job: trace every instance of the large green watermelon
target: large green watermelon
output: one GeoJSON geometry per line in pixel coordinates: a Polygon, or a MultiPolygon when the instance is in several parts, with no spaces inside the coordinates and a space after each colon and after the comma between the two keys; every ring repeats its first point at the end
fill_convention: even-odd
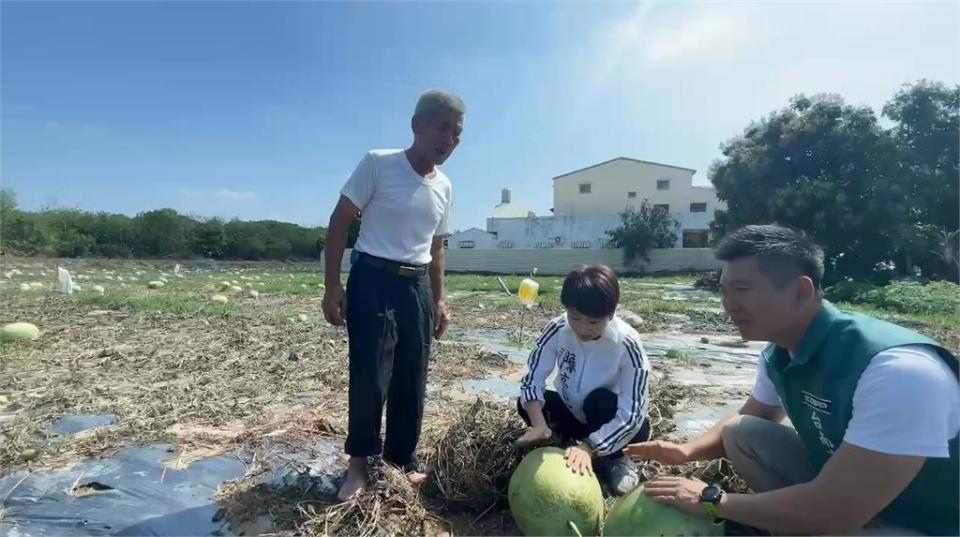
{"type": "Polygon", "coordinates": [[[567,467],[563,449],[548,447],[534,450],[523,459],[511,477],[508,498],[511,511],[521,531],[528,536],[552,536],[597,535],[604,510],[603,495],[595,475],[579,475],[567,467]]]}
{"type": "Polygon", "coordinates": [[[715,523],[705,514],[701,516],[691,515],[677,508],[657,502],[644,493],[642,485],[616,502],[606,519],[604,527],[604,535],[614,537],[665,536],[677,537],[682,536],[724,536],[724,525],[715,523]]]}

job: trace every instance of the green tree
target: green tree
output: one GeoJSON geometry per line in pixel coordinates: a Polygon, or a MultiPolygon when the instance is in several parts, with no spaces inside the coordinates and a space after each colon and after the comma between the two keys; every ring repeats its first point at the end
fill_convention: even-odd
{"type": "Polygon", "coordinates": [[[91,233],[95,239],[95,244],[93,248],[93,254],[99,256],[128,258],[133,256],[135,246],[137,238],[137,232],[134,220],[126,215],[102,212],[96,214],[92,226],[91,233]]]}
{"type": "Polygon", "coordinates": [[[943,250],[952,246],[948,235],[960,227],[960,149],[960,86],[949,87],[941,83],[921,80],[913,84],[907,84],[883,107],[883,114],[897,123],[891,131],[898,153],[898,176],[910,205],[908,217],[892,236],[897,248],[898,267],[902,273],[912,274],[915,263],[927,274],[948,276],[953,272],[952,263],[944,263],[943,250]]]}
{"type": "Polygon", "coordinates": [[[951,230],[957,229],[960,216],[960,86],[948,87],[942,83],[921,80],[914,84],[907,84],[883,107],[883,115],[897,122],[891,132],[899,152],[900,180],[910,182],[906,193],[914,199],[920,212],[918,216],[924,223],[951,230]]]}
{"type": "Polygon", "coordinates": [[[16,255],[36,255],[44,246],[44,237],[33,214],[18,210],[17,196],[13,190],[5,188],[0,190],[0,248],[4,253],[16,255]]]}
{"type": "Polygon", "coordinates": [[[0,221],[5,217],[10,216],[17,209],[18,205],[17,197],[14,191],[8,188],[0,189],[0,221]]]}
{"type": "Polygon", "coordinates": [[[224,222],[218,218],[212,218],[196,224],[192,238],[191,252],[195,255],[209,258],[220,259],[224,257],[228,248],[228,241],[225,229],[224,222]]]}
{"type": "Polygon", "coordinates": [[[674,246],[678,237],[679,223],[670,216],[667,210],[661,207],[653,207],[645,199],[638,208],[621,213],[622,225],[618,228],[607,232],[615,248],[624,248],[624,260],[626,265],[633,265],[638,258],[648,260],[648,251],[653,248],[669,248],[674,246]]]}
{"type": "Polygon", "coordinates": [[[748,126],[741,135],[722,145],[722,157],[712,165],[710,176],[719,197],[727,203],[727,210],[716,228],[732,229],[746,224],[775,222],[806,230],[825,246],[829,280],[842,276],[869,276],[878,263],[891,258],[893,248],[891,239],[903,226],[909,206],[903,187],[896,179],[896,152],[891,136],[880,127],[871,108],[847,105],[837,95],[819,95],[811,97],[800,95],[791,100],[790,106],[748,126]]]}
{"type": "Polygon", "coordinates": [[[188,217],[181,215],[172,209],[167,208],[138,214],[136,218],[137,237],[136,251],[138,255],[163,257],[172,256],[185,256],[189,254],[190,236],[195,222],[188,217]]]}

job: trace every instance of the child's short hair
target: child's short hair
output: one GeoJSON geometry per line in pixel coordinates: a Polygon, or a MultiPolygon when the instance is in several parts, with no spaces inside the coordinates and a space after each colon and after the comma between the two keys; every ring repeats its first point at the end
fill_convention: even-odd
{"type": "Polygon", "coordinates": [[[598,264],[594,265],[583,265],[576,267],[569,272],[563,284],[560,300],[564,307],[575,309],[587,316],[595,318],[609,317],[615,312],[619,299],[619,286],[617,276],[609,266],[598,264]]]}

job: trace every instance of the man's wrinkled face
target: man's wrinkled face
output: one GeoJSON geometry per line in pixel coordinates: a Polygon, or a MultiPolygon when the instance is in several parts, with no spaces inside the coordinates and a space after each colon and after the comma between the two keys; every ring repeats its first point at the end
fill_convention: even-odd
{"type": "Polygon", "coordinates": [[[415,143],[418,147],[434,165],[439,165],[444,163],[458,145],[463,128],[464,115],[454,110],[442,109],[429,116],[419,116],[414,119],[414,125],[415,143]]]}
{"type": "Polygon", "coordinates": [[[798,286],[801,278],[794,278],[780,287],[760,269],[758,257],[744,257],[724,263],[720,283],[720,290],[723,306],[744,340],[771,341],[795,322],[800,308],[798,286]]]}

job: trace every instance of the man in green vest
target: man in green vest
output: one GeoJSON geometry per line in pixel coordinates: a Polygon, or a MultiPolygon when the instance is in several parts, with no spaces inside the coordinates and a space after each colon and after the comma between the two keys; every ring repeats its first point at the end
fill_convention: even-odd
{"type": "Polygon", "coordinates": [[[632,458],[672,464],[727,457],[755,493],[733,494],[696,480],[660,476],[646,483],[645,490],[653,498],[689,511],[781,534],[959,535],[958,434],[960,430],[960,387],[957,358],[937,343],[911,330],[864,315],[841,311],[822,298],[823,250],[801,233],[776,225],[743,227],[727,236],[716,249],[716,257],[724,263],[720,283],[723,305],[744,339],[770,341],[760,356],[754,390],[737,415],[724,419],[703,435],[680,445],[658,440],[627,446],[632,458]],[[794,427],[780,423],[787,416],[794,427]]]}

